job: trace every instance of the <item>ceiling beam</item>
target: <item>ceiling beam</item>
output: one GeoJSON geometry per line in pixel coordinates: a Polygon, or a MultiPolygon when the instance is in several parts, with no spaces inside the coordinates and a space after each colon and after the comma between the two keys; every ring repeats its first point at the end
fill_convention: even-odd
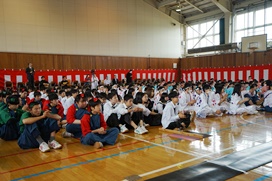
{"type": "Polygon", "coordinates": [[[178,2],[175,0],[166,0],[162,1],[162,2],[157,4],[157,8],[160,8],[170,4],[178,2]]]}
{"type": "Polygon", "coordinates": [[[205,13],[189,17],[185,18],[185,22],[189,22],[205,18],[221,14],[223,14],[221,10],[217,9],[218,10],[210,11],[209,11],[205,13]]]}
{"type": "Polygon", "coordinates": [[[189,4],[199,11],[203,13],[205,13],[203,11],[193,4],[186,0],[184,1],[189,4]]]}
{"type": "Polygon", "coordinates": [[[212,2],[221,10],[225,13],[227,13],[231,12],[231,4],[230,0],[211,0],[211,2],[212,2]]]}

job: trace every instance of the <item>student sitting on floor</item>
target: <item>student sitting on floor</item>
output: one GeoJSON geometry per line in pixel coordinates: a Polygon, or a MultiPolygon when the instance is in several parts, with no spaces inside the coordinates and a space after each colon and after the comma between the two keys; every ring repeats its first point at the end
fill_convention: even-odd
{"type": "Polygon", "coordinates": [[[38,102],[41,106],[42,110],[43,109],[43,105],[46,100],[42,98],[41,99],[42,94],[40,92],[36,91],[34,93],[34,98],[31,99],[27,101],[28,106],[30,104],[28,103],[34,102],[38,102]]]}
{"type": "Polygon", "coordinates": [[[233,93],[231,97],[230,105],[230,109],[229,113],[232,114],[257,114],[258,112],[255,105],[247,106],[244,103],[250,100],[248,99],[250,98],[246,98],[242,99],[241,92],[242,89],[241,84],[237,84],[234,86],[234,90],[233,93]]]}
{"type": "Polygon", "coordinates": [[[87,99],[84,94],[80,94],[76,96],[74,104],[70,106],[67,112],[66,119],[67,120],[66,131],[61,135],[66,138],[68,137],[72,137],[79,138],[82,136],[81,125],[81,120],[84,115],[85,114],[89,111],[86,110],[87,104],[87,99]]]}
{"type": "Polygon", "coordinates": [[[7,141],[10,140],[14,140],[18,139],[19,135],[19,123],[21,116],[24,112],[23,110],[19,109],[18,110],[19,104],[19,97],[14,95],[7,97],[7,103],[8,107],[3,109],[4,110],[0,111],[0,138],[7,141]]]}
{"type": "Polygon", "coordinates": [[[96,98],[92,98],[94,99],[90,100],[88,104],[89,104],[91,108],[91,112],[87,114],[84,115],[81,120],[81,126],[82,132],[81,143],[85,145],[94,145],[95,148],[102,148],[105,144],[114,145],[117,139],[117,138],[119,131],[116,127],[106,130],[107,125],[101,112],[101,101],[96,98]]]}
{"type": "Polygon", "coordinates": [[[267,90],[264,94],[264,101],[263,105],[266,112],[272,112],[272,84],[270,81],[269,83],[271,84],[267,85],[269,87],[268,92],[267,90]]]}
{"type": "Polygon", "coordinates": [[[209,100],[211,99],[210,94],[211,90],[210,85],[206,84],[204,85],[203,86],[203,92],[197,99],[195,105],[195,110],[196,112],[198,117],[202,118],[206,118],[208,116],[213,115],[218,116],[222,116],[221,110],[215,107],[211,107],[210,103],[213,102],[209,100]]]}
{"type": "Polygon", "coordinates": [[[120,104],[119,105],[117,108],[117,112],[120,119],[121,124],[127,124],[128,128],[131,127],[133,127],[136,134],[142,134],[146,133],[146,131],[142,129],[143,125],[144,124],[142,119],[136,114],[133,113],[141,112],[144,110],[140,108],[133,105],[133,96],[129,94],[128,94],[124,96],[124,103],[120,104]]]}
{"type": "Polygon", "coordinates": [[[109,93],[108,96],[109,101],[104,104],[104,113],[103,111],[104,118],[108,126],[112,128],[112,127],[116,127],[121,130],[119,131],[122,133],[128,132],[128,130],[125,125],[123,125],[121,124],[119,119],[118,118],[117,112],[118,100],[118,95],[115,93],[109,93]]]}
{"type": "Polygon", "coordinates": [[[189,114],[185,114],[182,112],[182,108],[178,105],[179,100],[178,98],[179,94],[175,91],[172,91],[168,96],[171,101],[167,103],[167,104],[163,111],[162,118],[162,124],[163,128],[170,129],[183,129],[187,128],[190,124],[191,121],[193,121],[194,117],[189,114]]]}
{"type": "Polygon", "coordinates": [[[60,116],[56,114],[50,114],[49,111],[42,112],[41,108],[40,103],[36,102],[31,102],[29,105],[30,112],[25,112],[21,117],[20,124],[19,122],[20,130],[21,134],[18,140],[18,144],[20,148],[24,149],[35,148],[39,148],[41,152],[45,152],[50,151],[50,148],[57,149],[61,148],[63,146],[55,140],[55,135],[56,133],[59,129],[59,127],[56,120],[60,119],[60,116]]]}
{"type": "Polygon", "coordinates": [[[159,114],[162,114],[164,109],[166,105],[169,100],[168,94],[166,93],[162,93],[162,94],[159,101],[156,105],[156,109],[159,114]]]}
{"type": "Polygon", "coordinates": [[[64,124],[66,124],[66,119],[65,122],[62,122],[62,120],[64,116],[64,109],[62,105],[59,101],[58,99],[58,95],[55,93],[50,93],[48,96],[49,100],[45,101],[44,105],[43,106],[43,111],[49,110],[50,112],[50,113],[54,114],[58,114],[61,118],[60,120],[57,120],[59,125],[64,124]]]}
{"type": "Polygon", "coordinates": [[[247,101],[244,103],[246,106],[255,105],[260,105],[262,104],[264,99],[263,97],[261,98],[259,98],[257,92],[256,94],[257,84],[252,84],[251,86],[250,84],[250,88],[249,90],[244,96],[244,98],[249,98],[249,101],[247,101]]]}

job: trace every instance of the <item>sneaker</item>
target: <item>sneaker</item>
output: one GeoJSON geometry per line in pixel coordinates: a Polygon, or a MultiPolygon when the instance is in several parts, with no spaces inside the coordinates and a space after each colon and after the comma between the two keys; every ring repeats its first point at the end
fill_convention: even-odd
{"type": "Polygon", "coordinates": [[[195,111],[191,111],[190,114],[190,120],[192,123],[195,119],[196,117],[196,112],[195,111]]]}
{"type": "Polygon", "coordinates": [[[120,128],[120,131],[121,133],[125,133],[129,131],[126,127],[125,123],[124,126],[123,124],[120,128]]]}
{"type": "Polygon", "coordinates": [[[143,126],[146,127],[151,126],[149,124],[143,123],[143,126]]]}
{"type": "Polygon", "coordinates": [[[149,131],[144,127],[146,126],[140,126],[141,130],[142,128],[143,133],[147,133],[149,131]]]}
{"type": "Polygon", "coordinates": [[[39,150],[42,152],[46,152],[50,151],[50,149],[47,143],[46,142],[42,142],[39,147],[39,150]]]}
{"type": "Polygon", "coordinates": [[[65,138],[70,138],[75,136],[73,134],[66,131],[65,131],[62,133],[62,137],[65,138]]]}
{"type": "Polygon", "coordinates": [[[51,141],[52,142],[49,141],[48,143],[49,147],[54,149],[58,149],[62,148],[62,145],[55,140],[51,141]]]}
{"type": "Polygon", "coordinates": [[[134,133],[142,135],[140,134],[144,134],[144,132],[139,125],[134,131],[134,133]]]}
{"type": "Polygon", "coordinates": [[[95,148],[98,149],[103,147],[103,144],[100,142],[95,142],[94,145],[95,148]]]}

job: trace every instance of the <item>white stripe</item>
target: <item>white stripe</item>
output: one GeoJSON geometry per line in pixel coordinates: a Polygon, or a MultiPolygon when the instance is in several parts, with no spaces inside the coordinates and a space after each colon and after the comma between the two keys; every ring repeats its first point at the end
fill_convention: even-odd
{"type": "Polygon", "coordinates": [[[193,81],[196,82],[196,72],[193,72],[193,81]]]}
{"type": "Polygon", "coordinates": [[[148,79],[151,79],[151,73],[148,73],[148,79]]]}
{"type": "Polygon", "coordinates": [[[125,79],[125,74],[121,74],[121,80],[125,79]]]}
{"type": "Polygon", "coordinates": [[[214,72],[210,72],[210,78],[214,78],[212,79],[216,78],[214,76],[214,72]]]}
{"type": "Polygon", "coordinates": [[[202,80],[202,72],[198,72],[198,80],[202,80]]]}
{"type": "Polygon", "coordinates": [[[163,79],[166,80],[166,73],[163,73],[163,79]]]}
{"type": "Polygon", "coordinates": [[[19,82],[23,82],[22,79],[22,75],[18,75],[17,74],[16,79],[17,84],[19,82]]]}
{"type": "Polygon", "coordinates": [[[224,71],[224,79],[228,80],[228,72],[226,71],[224,71]]]}
{"type": "Polygon", "coordinates": [[[241,80],[243,80],[243,71],[239,71],[238,79],[241,80]]]}
{"type": "Polygon", "coordinates": [[[269,75],[268,77],[269,73],[269,70],[268,69],[264,69],[263,71],[264,79],[267,80],[268,80],[268,79],[269,75]]]}
{"type": "Polygon", "coordinates": [[[48,81],[50,84],[53,80],[53,75],[48,75],[48,81]]]}
{"type": "Polygon", "coordinates": [[[140,73],[137,73],[137,79],[140,79],[140,73]]]}
{"type": "Polygon", "coordinates": [[[170,73],[169,71],[167,80],[170,81],[171,77],[171,71],[170,73]]]}
{"type": "Polygon", "coordinates": [[[208,80],[208,72],[204,72],[204,79],[207,80],[208,80]]]}
{"type": "Polygon", "coordinates": [[[248,70],[246,72],[246,78],[247,80],[250,75],[251,77],[251,72],[252,71],[248,70]]]}
{"type": "Polygon", "coordinates": [[[191,81],[191,74],[189,72],[187,75],[188,79],[187,77],[188,81],[191,81]]]}
{"type": "MultiPolygon", "coordinates": [[[[80,82],[80,75],[76,75],[75,78],[76,81],[80,82]]],[[[49,77],[48,78],[49,80],[49,77]]]]}
{"type": "Polygon", "coordinates": [[[175,73],[172,73],[172,81],[176,80],[175,79],[175,73]]]}
{"type": "Polygon", "coordinates": [[[161,73],[158,73],[158,79],[162,78],[161,77],[161,73]]]}
{"type": "Polygon", "coordinates": [[[221,80],[221,72],[217,72],[217,80],[221,80]]]}
{"type": "Polygon", "coordinates": [[[153,73],[153,78],[156,79],[156,73],[153,73]]]}
{"type": "Polygon", "coordinates": [[[4,80],[7,81],[11,81],[11,76],[9,75],[4,75],[4,80]]]}
{"type": "Polygon", "coordinates": [[[259,70],[254,70],[254,79],[255,79],[259,81],[259,70]]]}
{"type": "Polygon", "coordinates": [[[131,136],[123,134],[122,134],[123,136],[131,138],[137,140],[148,143],[154,145],[161,147],[166,148],[170,150],[171,150],[182,153],[194,156],[197,156],[197,154],[203,156],[207,157],[205,156],[207,155],[199,154],[200,153],[195,154],[183,151],[179,149],[176,149],[171,147],[156,143],[146,140],[131,136]]]}
{"type": "MultiPolygon", "coordinates": [[[[217,153],[210,153],[212,154],[208,154],[204,156],[198,157],[188,160],[184,161],[171,165],[155,170],[142,174],[138,175],[141,177],[142,177],[152,174],[162,171],[175,167],[181,165],[191,162],[201,159],[207,156],[211,156],[215,154],[219,154],[217,153]]],[[[222,152],[234,149],[235,148],[237,147],[229,147],[231,148],[227,148],[220,151],[222,152]]]]}
{"type": "Polygon", "coordinates": [[[235,81],[235,71],[231,71],[231,80],[234,81],[235,81]]]}
{"type": "Polygon", "coordinates": [[[143,75],[142,79],[146,79],[146,73],[143,73],[143,75]]]}

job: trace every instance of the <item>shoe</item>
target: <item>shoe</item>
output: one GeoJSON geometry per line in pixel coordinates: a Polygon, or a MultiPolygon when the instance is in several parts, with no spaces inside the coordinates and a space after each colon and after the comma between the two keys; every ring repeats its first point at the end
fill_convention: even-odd
{"type": "Polygon", "coordinates": [[[142,128],[143,133],[147,133],[149,131],[144,127],[146,126],[140,126],[141,130],[142,128]]]}
{"type": "Polygon", "coordinates": [[[206,118],[206,115],[203,113],[198,113],[197,116],[199,118],[206,118]]]}
{"type": "Polygon", "coordinates": [[[139,125],[134,131],[134,133],[142,135],[140,134],[144,134],[144,132],[139,125]]]}
{"type": "Polygon", "coordinates": [[[95,148],[98,149],[103,147],[103,144],[100,142],[95,142],[94,145],[95,148]]]}
{"type": "Polygon", "coordinates": [[[47,143],[46,142],[42,142],[39,147],[39,150],[42,152],[46,152],[50,151],[50,149],[47,143]]]}
{"type": "Polygon", "coordinates": [[[65,138],[70,138],[75,136],[73,134],[66,131],[65,131],[62,133],[62,137],[65,138]]]}
{"type": "Polygon", "coordinates": [[[149,124],[143,123],[143,126],[146,127],[151,126],[149,124]]]}
{"type": "Polygon", "coordinates": [[[120,128],[120,131],[121,133],[125,133],[129,131],[126,127],[125,123],[124,126],[123,124],[120,128]]]}
{"type": "Polygon", "coordinates": [[[63,124],[62,123],[61,128],[66,128],[67,123],[63,124]]]}
{"type": "Polygon", "coordinates": [[[193,122],[195,120],[196,116],[196,112],[195,111],[191,111],[190,114],[190,122],[193,122]]]}
{"type": "Polygon", "coordinates": [[[52,142],[49,141],[48,143],[49,147],[53,149],[58,149],[62,148],[62,145],[55,140],[51,141],[52,142]]]}

